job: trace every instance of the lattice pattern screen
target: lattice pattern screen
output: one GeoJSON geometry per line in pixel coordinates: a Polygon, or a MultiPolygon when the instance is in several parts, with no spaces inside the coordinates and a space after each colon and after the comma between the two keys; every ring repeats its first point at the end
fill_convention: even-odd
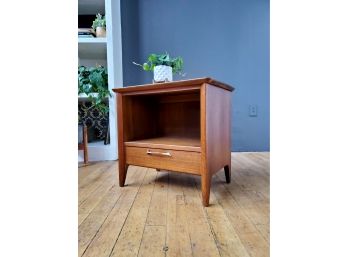
{"type": "Polygon", "coordinates": [[[79,120],[80,122],[88,127],[88,136],[89,140],[87,141],[91,142],[97,140],[105,140],[106,136],[108,132],[109,118],[109,113],[104,114],[100,112],[95,108],[92,107],[92,103],[90,102],[79,102],[78,107],[79,120]]]}

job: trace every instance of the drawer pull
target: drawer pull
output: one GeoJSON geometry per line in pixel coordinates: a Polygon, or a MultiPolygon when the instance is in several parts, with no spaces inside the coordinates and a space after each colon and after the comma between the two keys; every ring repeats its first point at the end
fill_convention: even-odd
{"type": "Polygon", "coordinates": [[[151,150],[147,150],[147,154],[149,155],[153,155],[166,156],[171,157],[171,154],[168,152],[160,153],[162,152],[152,152],[151,150]]]}

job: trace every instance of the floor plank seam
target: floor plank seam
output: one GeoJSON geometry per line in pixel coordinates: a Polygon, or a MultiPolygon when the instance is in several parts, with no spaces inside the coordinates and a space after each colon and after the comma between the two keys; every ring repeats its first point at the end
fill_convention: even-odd
{"type": "MultiPolygon", "coordinates": [[[[90,211],[86,217],[82,223],[81,221],[81,224],[77,227],[80,227],[87,218],[92,214],[94,209],[91,211],[90,211]]],[[[106,195],[104,195],[103,199],[106,197],[109,192],[110,191],[114,188],[112,187],[107,191],[106,195]]],[[[95,208],[98,206],[93,207],[95,208]]]]}
{"type": "MultiPolygon", "coordinates": [[[[232,174],[231,179],[231,181],[235,183],[241,190],[242,191],[255,191],[259,193],[259,194],[263,196],[263,198],[267,199],[269,202],[269,196],[265,195],[265,193],[255,189],[256,190],[252,189],[244,188],[240,181],[238,183],[238,178],[243,180],[243,175],[242,177],[243,171],[247,170],[248,169],[240,168],[237,175],[236,174],[232,174]]],[[[265,179],[264,179],[262,184],[270,185],[269,184],[269,178],[265,179]]],[[[252,183],[250,184],[254,187],[256,187],[258,186],[254,183],[252,183]]],[[[259,179],[258,181],[260,181],[259,179]]]]}
{"type": "MultiPolygon", "coordinates": [[[[166,200],[167,198],[166,203],[166,220],[165,229],[166,227],[165,232],[166,232],[165,235],[165,245],[162,247],[166,247],[168,249],[167,235],[168,223],[168,204],[169,188],[169,173],[167,170],[167,195],[166,200]]],[[[167,256],[167,251],[163,252],[165,253],[165,257],[167,256]]]]}
{"type": "MultiPolygon", "coordinates": [[[[239,188],[239,189],[247,195],[249,196],[250,195],[250,191],[253,191],[248,189],[243,189],[243,188],[233,177],[232,179],[234,182],[239,188]]],[[[258,202],[254,202],[254,200],[250,200],[253,201],[254,207],[255,205],[257,209],[261,214],[263,211],[260,207],[258,202]]],[[[263,192],[255,191],[257,192],[261,195],[262,195],[263,198],[268,200],[269,202],[269,198],[262,193],[263,192]]],[[[250,219],[255,226],[261,224],[256,224],[250,216],[250,219]]],[[[248,213],[246,211],[245,214],[249,217],[248,213]]],[[[244,212],[244,208],[242,205],[241,207],[244,212]]],[[[238,203],[238,202],[234,197],[233,199],[238,203]]],[[[266,225],[264,224],[262,223],[262,225],[266,225]]]]}
{"type": "Polygon", "coordinates": [[[103,196],[95,205],[90,211],[87,216],[83,219],[78,227],[84,222],[87,218],[94,210],[103,200],[108,194],[116,185],[114,184],[108,189],[110,190],[107,190],[103,196]]]}
{"type": "MultiPolygon", "coordinates": [[[[137,257],[139,256],[139,252],[142,242],[144,234],[145,228],[147,226],[147,222],[149,211],[151,204],[153,195],[156,185],[158,176],[160,175],[158,173],[156,174],[155,183],[152,190],[151,194],[151,198],[149,202],[148,211],[147,209],[146,219],[145,221],[143,230],[140,242],[137,253],[137,257]]],[[[147,169],[147,172],[149,172],[149,169],[147,169]]]]}
{"type": "Polygon", "coordinates": [[[256,228],[263,239],[268,243],[269,243],[269,239],[266,238],[263,234],[258,228],[256,225],[256,228]]]}
{"type": "MultiPolygon", "coordinates": [[[[261,237],[267,242],[269,241],[263,236],[263,235],[248,214],[244,209],[244,207],[240,205],[233,195],[228,189],[226,185],[223,185],[225,191],[232,197],[236,204],[240,209],[245,216],[248,220],[255,228],[258,232],[261,237]]],[[[223,178],[222,180],[221,178],[217,176],[219,180],[223,182],[223,178]]]]}
{"type": "MultiPolygon", "coordinates": [[[[96,232],[90,241],[86,248],[81,256],[82,257],[86,252],[93,241],[98,234],[98,233],[103,226],[108,217],[119,201],[124,194],[124,192],[121,192],[114,204],[110,210],[108,214],[105,218],[96,232]]],[[[142,184],[145,177],[145,173],[144,175],[141,181],[142,181],[141,185],[139,185],[139,187],[137,192],[137,194],[142,184]]],[[[103,198],[107,197],[107,193],[108,194],[107,192],[103,198]]],[[[92,213],[91,211],[87,216],[86,218],[92,213]]],[[[109,192],[113,187],[112,187],[107,191],[109,192]]],[[[110,172],[112,172],[111,170],[110,172]]],[[[127,216],[128,218],[128,215],[127,216]]]]}
{"type": "Polygon", "coordinates": [[[112,208],[111,208],[109,213],[108,213],[100,226],[88,244],[86,248],[81,256],[82,257],[85,253],[89,247],[92,242],[95,238],[101,228],[104,224],[106,220],[109,216],[112,210],[115,206],[119,200],[122,194],[122,192],[118,197],[115,203],[112,208]]]}
{"type": "MultiPolygon", "coordinates": [[[[149,171],[147,169],[142,179],[141,183],[138,188],[137,192],[133,200],[130,209],[129,207],[129,212],[128,212],[126,217],[118,234],[117,239],[116,237],[115,242],[110,252],[109,257],[111,257],[111,256],[113,253],[115,247],[120,235],[121,234],[125,224],[132,209],[135,201],[137,197],[141,187],[143,185],[145,177],[146,177],[146,173],[149,171]]],[[[137,167],[137,171],[139,168],[140,167],[137,167]]]]}
{"type": "MultiPolygon", "coordinates": [[[[100,185],[96,187],[93,191],[94,192],[91,192],[80,204],[79,202],[79,207],[84,203],[85,203],[87,199],[89,199],[92,195],[93,197],[93,194],[103,186],[106,181],[107,180],[111,177],[113,176],[111,176],[109,177],[108,175],[108,177],[103,179],[100,183],[100,185]]],[[[112,186],[116,185],[115,184],[114,182],[112,186]]]]}
{"type": "MultiPolygon", "coordinates": [[[[218,250],[220,257],[222,256],[220,250],[220,244],[219,244],[214,230],[213,229],[212,225],[209,219],[208,212],[207,214],[206,208],[210,208],[208,207],[202,207],[204,206],[200,207],[203,209],[204,216],[206,220],[209,227],[210,231],[213,236],[215,244],[218,250]]],[[[202,201],[201,194],[199,193],[200,191],[196,182],[196,180],[193,180],[194,186],[196,188],[195,192],[196,191],[200,200],[202,201]]]]}
{"type": "Polygon", "coordinates": [[[106,178],[100,178],[99,177],[97,181],[101,180],[101,181],[99,186],[98,186],[91,192],[90,192],[82,202],[80,202],[78,206],[82,205],[100,186],[102,186],[103,182],[104,179],[105,180],[105,179],[110,177],[113,175],[107,174],[108,172],[109,174],[109,169],[113,168],[112,166],[114,165],[110,165],[110,166],[101,172],[105,172],[103,175],[105,175],[106,178]],[[106,173],[106,175],[104,174],[106,173]],[[100,179],[103,179],[103,180],[102,180],[100,179]]]}
{"type": "MultiPolygon", "coordinates": [[[[225,208],[222,207],[223,212],[225,215],[228,221],[233,228],[234,229],[235,229],[236,237],[237,235],[239,239],[242,244],[243,247],[245,251],[248,255],[250,257],[252,256],[247,249],[244,244],[242,239],[240,237],[239,232],[238,230],[234,228],[233,223],[232,223],[230,218],[228,214],[226,212],[225,208]]],[[[222,206],[218,198],[215,196],[216,199],[220,206],[222,206]]],[[[248,219],[249,221],[249,219],[250,218],[245,215],[248,219]]],[[[256,229],[257,229],[256,226],[254,226],[255,228],[256,229]]],[[[255,225],[253,223],[251,224],[255,225]]]]}
{"type": "Polygon", "coordinates": [[[81,186],[79,183],[79,187],[82,186],[82,182],[83,182],[93,175],[95,175],[96,171],[98,173],[103,167],[101,163],[105,163],[103,162],[99,162],[94,165],[90,165],[81,167],[78,168],[79,172],[78,177],[81,184],[81,186]]]}
{"type": "Polygon", "coordinates": [[[269,153],[232,153],[232,167],[231,184],[226,184],[224,173],[220,170],[212,179],[210,195],[211,204],[207,208],[202,205],[201,185],[200,178],[189,174],[176,176],[181,173],[157,172],[150,168],[133,166],[135,172],[132,178],[131,187],[119,190],[116,183],[118,172],[112,169],[118,162],[97,162],[87,166],[79,167],[78,179],[79,183],[79,231],[79,256],[111,257],[122,256],[159,256],[166,257],[173,256],[200,257],[206,256],[225,257],[229,256],[258,257],[264,257],[269,256],[270,233],[269,228],[270,224],[269,219],[270,206],[269,185],[270,180],[269,163],[269,153]]]}
{"type": "MultiPolygon", "coordinates": [[[[79,189],[87,184],[93,183],[93,179],[90,180],[92,181],[87,181],[90,179],[87,179],[91,177],[93,178],[92,174],[93,175],[96,175],[95,172],[97,172],[97,175],[103,175],[101,174],[106,171],[115,164],[111,163],[109,164],[105,167],[102,166],[97,168],[97,170],[94,170],[94,173],[91,173],[85,177],[84,178],[80,178],[78,179],[83,180],[78,182],[82,184],[83,185],[79,185],[79,189]]],[[[91,172],[93,172],[92,170],[91,172]]]]}
{"type": "Polygon", "coordinates": [[[269,202],[269,197],[263,192],[257,189],[253,188],[250,189],[250,188],[244,186],[243,183],[239,182],[238,181],[233,175],[231,178],[231,181],[235,183],[240,189],[242,191],[246,193],[247,194],[249,194],[251,192],[256,192],[262,196],[262,198],[267,199],[269,202]]]}
{"type": "MultiPolygon", "coordinates": [[[[194,256],[194,251],[192,243],[191,235],[190,230],[188,230],[188,234],[190,242],[191,252],[192,252],[192,256],[194,256]]],[[[185,204],[185,210],[187,207],[187,202],[185,192],[181,183],[182,194],[183,192],[183,197],[185,204]]],[[[184,220],[186,227],[188,227],[187,220],[187,219],[184,220]]],[[[186,212],[185,213],[186,215],[186,212]]]]}

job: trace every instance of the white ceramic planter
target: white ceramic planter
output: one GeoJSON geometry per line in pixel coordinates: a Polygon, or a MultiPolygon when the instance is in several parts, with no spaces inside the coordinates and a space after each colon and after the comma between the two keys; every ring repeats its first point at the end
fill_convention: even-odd
{"type": "Polygon", "coordinates": [[[106,28],[104,27],[96,27],[96,37],[106,37],[106,28]]]}
{"type": "Polygon", "coordinates": [[[173,76],[172,67],[163,65],[159,65],[154,67],[154,82],[161,82],[165,81],[169,82],[173,81],[173,76]]]}

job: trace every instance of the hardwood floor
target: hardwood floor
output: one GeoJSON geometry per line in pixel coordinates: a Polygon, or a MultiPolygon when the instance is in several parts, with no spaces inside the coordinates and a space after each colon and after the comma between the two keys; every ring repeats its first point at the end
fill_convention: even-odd
{"type": "Polygon", "coordinates": [[[269,195],[270,176],[269,169],[269,153],[232,153],[232,175],[230,184],[226,184],[223,168],[213,177],[209,207],[202,206],[199,176],[163,171],[158,172],[154,169],[130,166],[125,187],[118,187],[118,162],[110,161],[93,163],[79,167],[79,203],[78,256],[89,257],[143,256],[147,257],[164,256],[173,257],[196,256],[200,257],[211,256],[269,256],[269,195]]]}

